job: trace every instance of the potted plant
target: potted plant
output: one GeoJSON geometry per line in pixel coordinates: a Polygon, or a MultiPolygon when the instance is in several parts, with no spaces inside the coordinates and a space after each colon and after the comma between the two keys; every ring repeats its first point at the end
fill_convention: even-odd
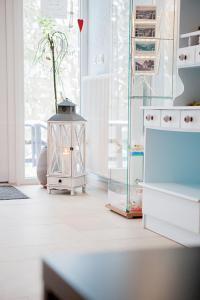
{"type": "MultiPolygon", "coordinates": [[[[36,52],[35,59],[34,58],[35,63],[44,62],[48,61],[50,64],[50,69],[52,73],[53,81],[54,98],[55,106],[55,111],[57,114],[57,106],[58,102],[57,87],[58,78],[60,77],[60,71],[61,65],[64,59],[68,53],[68,42],[66,34],[63,32],[56,30],[54,22],[50,19],[46,18],[39,18],[38,20],[40,27],[42,31],[42,37],[38,44],[38,47],[36,52]]],[[[38,160],[37,169],[37,176],[39,181],[41,185],[46,186],[47,182],[47,177],[46,179],[47,171],[47,147],[44,147],[41,152],[40,156],[38,160]]]]}
{"type": "Polygon", "coordinates": [[[38,20],[40,27],[42,31],[42,37],[38,44],[38,46],[35,57],[35,63],[47,61],[51,62],[50,63],[51,69],[53,77],[54,98],[55,102],[55,110],[57,114],[57,104],[58,100],[57,91],[57,84],[58,78],[60,75],[60,68],[63,61],[68,52],[68,42],[66,34],[63,32],[57,30],[56,31],[54,22],[50,19],[46,18],[38,18],[38,20]]]}

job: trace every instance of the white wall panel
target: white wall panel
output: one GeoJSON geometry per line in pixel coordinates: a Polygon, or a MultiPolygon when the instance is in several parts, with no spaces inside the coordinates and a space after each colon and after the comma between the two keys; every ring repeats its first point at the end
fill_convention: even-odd
{"type": "Polygon", "coordinates": [[[6,21],[5,17],[6,13],[5,8],[6,0],[0,0],[0,42],[1,40],[0,47],[0,182],[4,182],[8,181],[8,135],[7,128],[8,130],[7,119],[7,77],[6,54],[6,21]]]}
{"type": "Polygon", "coordinates": [[[84,77],[82,84],[82,115],[86,118],[87,122],[87,169],[91,172],[104,177],[108,177],[108,140],[109,120],[108,116],[109,110],[110,84],[110,75],[100,75],[102,76],[90,77],[84,77]]]}
{"type": "Polygon", "coordinates": [[[89,0],[88,3],[88,75],[92,76],[109,73],[110,69],[111,40],[111,0],[89,0]]]}

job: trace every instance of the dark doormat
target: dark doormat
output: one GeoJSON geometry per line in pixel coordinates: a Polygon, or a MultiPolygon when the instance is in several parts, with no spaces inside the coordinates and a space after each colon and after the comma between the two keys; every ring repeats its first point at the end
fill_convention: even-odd
{"type": "Polygon", "coordinates": [[[24,194],[16,188],[12,186],[0,186],[0,200],[7,200],[24,199],[29,199],[29,197],[24,194]]]}

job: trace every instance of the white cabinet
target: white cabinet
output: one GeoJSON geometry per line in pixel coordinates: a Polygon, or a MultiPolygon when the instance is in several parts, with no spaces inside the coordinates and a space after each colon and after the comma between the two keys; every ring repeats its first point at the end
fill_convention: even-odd
{"type": "MultiPolygon", "coordinates": [[[[200,0],[181,0],[177,2],[177,18],[180,22],[178,25],[177,36],[179,37],[177,53],[178,80],[173,82],[179,94],[175,95],[174,106],[169,108],[161,107],[152,107],[152,110],[160,110],[161,118],[161,125],[156,128],[146,125],[145,134],[144,181],[143,185],[144,189],[143,202],[144,227],[186,246],[200,246],[200,161],[199,157],[200,151],[200,106],[186,106],[193,104],[200,100],[200,37],[199,22],[200,0]]],[[[149,107],[144,109],[150,111],[149,107]]]]}
{"type": "Polygon", "coordinates": [[[176,241],[186,246],[200,246],[200,162],[199,158],[200,148],[200,107],[191,108],[187,107],[172,107],[168,109],[163,107],[142,107],[145,111],[143,116],[160,116],[161,121],[159,126],[151,126],[151,121],[145,121],[145,155],[143,192],[143,208],[144,224],[145,228],[149,229],[176,241]]]}

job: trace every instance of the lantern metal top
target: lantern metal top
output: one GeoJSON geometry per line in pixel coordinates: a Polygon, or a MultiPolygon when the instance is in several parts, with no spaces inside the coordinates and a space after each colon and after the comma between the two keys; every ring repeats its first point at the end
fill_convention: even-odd
{"type": "Polygon", "coordinates": [[[83,117],[76,113],[76,105],[67,98],[58,104],[58,112],[49,119],[48,122],[69,122],[82,121],[86,121],[83,117]]]}

